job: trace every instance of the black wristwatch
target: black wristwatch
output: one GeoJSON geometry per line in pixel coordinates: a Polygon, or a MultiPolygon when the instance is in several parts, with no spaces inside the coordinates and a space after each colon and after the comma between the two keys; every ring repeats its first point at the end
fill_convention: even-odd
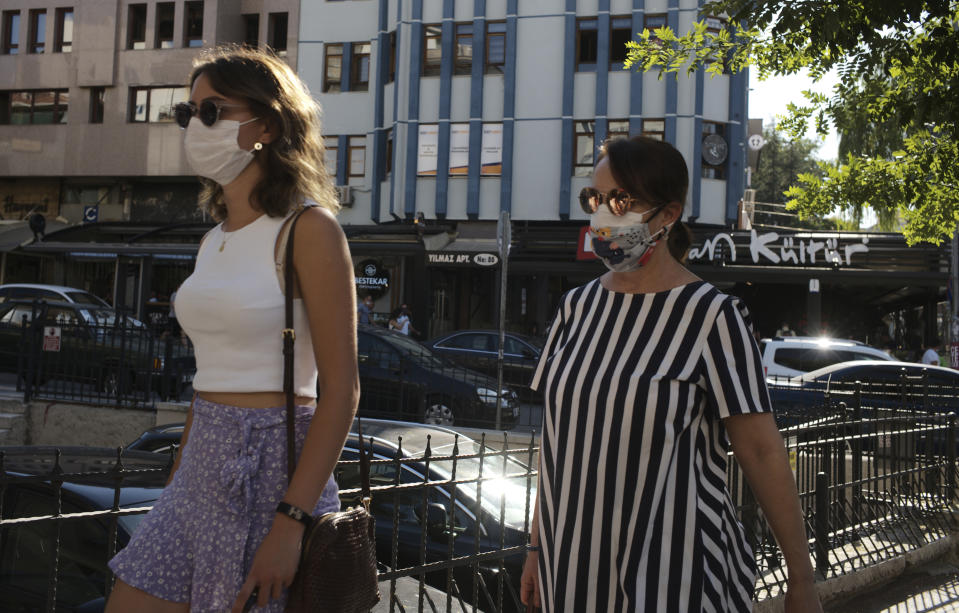
{"type": "Polygon", "coordinates": [[[300,508],[290,504],[284,501],[280,501],[277,506],[276,511],[302,523],[308,528],[312,522],[312,516],[307,512],[300,508]]]}

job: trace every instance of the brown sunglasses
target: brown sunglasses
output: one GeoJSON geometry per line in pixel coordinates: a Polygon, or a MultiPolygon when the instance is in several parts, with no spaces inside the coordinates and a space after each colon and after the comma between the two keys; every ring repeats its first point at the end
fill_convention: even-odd
{"type": "Polygon", "coordinates": [[[633,205],[643,203],[644,201],[630,196],[625,190],[618,188],[614,188],[605,194],[592,187],[587,187],[582,189],[579,195],[579,199],[582,210],[587,214],[592,214],[596,212],[602,204],[606,204],[611,212],[617,216],[623,216],[633,205]]]}

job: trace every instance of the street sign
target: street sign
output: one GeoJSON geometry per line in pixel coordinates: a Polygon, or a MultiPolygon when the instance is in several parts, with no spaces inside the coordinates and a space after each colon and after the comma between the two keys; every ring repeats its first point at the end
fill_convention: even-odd
{"type": "Polygon", "coordinates": [[[43,351],[56,352],[60,352],[61,342],[61,328],[50,326],[48,327],[44,327],[43,342],[43,351]]]}
{"type": "Polygon", "coordinates": [[[751,150],[756,151],[760,150],[764,146],[766,142],[764,138],[761,134],[753,134],[748,137],[748,145],[751,150]]]}
{"type": "Polygon", "coordinates": [[[88,206],[84,206],[83,211],[83,219],[84,223],[94,223],[98,221],[98,205],[92,205],[88,206]]]}

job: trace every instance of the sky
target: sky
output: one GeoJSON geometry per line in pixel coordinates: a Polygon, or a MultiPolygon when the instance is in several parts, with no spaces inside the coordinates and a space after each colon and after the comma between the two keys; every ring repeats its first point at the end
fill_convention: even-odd
{"type": "MultiPolygon", "coordinates": [[[[806,73],[777,77],[770,77],[763,81],[759,81],[756,69],[750,71],[749,118],[762,118],[764,127],[768,127],[777,115],[785,115],[787,105],[790,101],[800,104],[805,102],[802,91],[809,89],[829,95],[837,79],[835,72],[828,73],[817,84],[806,73]]],[[[837,156],[838,144],[838,135],[833,131],[823,140],[810,129],[806,136],[821,143],[815,155],[821,159],[833,159],[837,156]]]]}

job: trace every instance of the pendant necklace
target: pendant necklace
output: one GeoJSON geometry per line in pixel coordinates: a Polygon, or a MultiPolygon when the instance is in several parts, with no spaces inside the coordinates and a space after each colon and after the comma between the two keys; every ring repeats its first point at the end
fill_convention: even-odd
{"type": "Polygon", "coordinates": [[[219,252],[223,252],[226,244],[235,234],[235,231],[231,232],[224,232],[221,227],[221,232],[223,235],[223,239],[219,248],[219,252]]]}

